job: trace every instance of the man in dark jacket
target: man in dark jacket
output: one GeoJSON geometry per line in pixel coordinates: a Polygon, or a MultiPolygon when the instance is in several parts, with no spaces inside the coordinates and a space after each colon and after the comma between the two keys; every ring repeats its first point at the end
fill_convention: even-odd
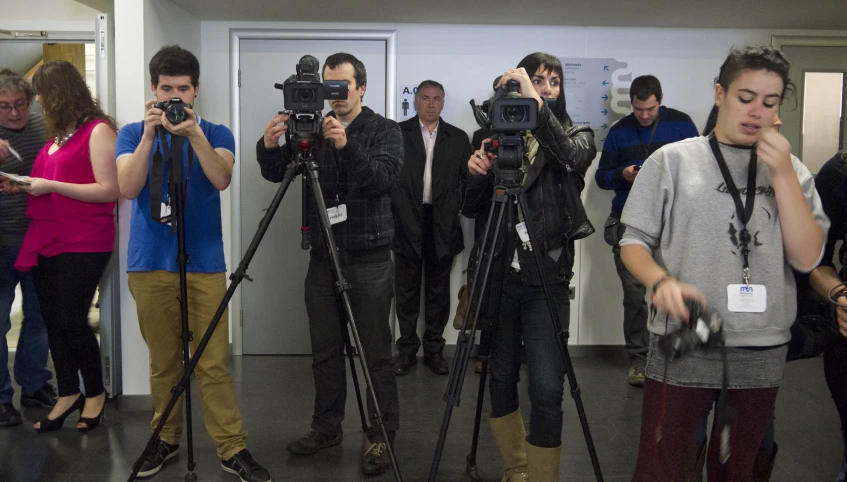
{"type": "MultiPolygon", "coordinates": [[[[348,98],[330,101],[332,113],[322,119],[322,132],[315,141],[314,154],[320,173],[319,180],[327,210],[332,212],[332,232],[336,242],[344,276],[352,286],[349,293],[353,313],[390,441],[384,440],[374,415],[371,397],[367,396],[372,430],[368,435],[369,444],[360,461],[363,472],[368,475],[382,474],[391,466],[386,449],[399,426],[399,404],[391,351],[392,340],[389,320],[393,290],[393,270],[390,247],[394,231],[390,197],[398,178],[403,162],[402,136],[397,124],[361,105],[366,86],[366,71],[361,61],[349,54],[341,53],[327,57],[323,70],[324,80],[348,80],[348,98]]],[[[288,445],[287,450],[298,455],[308,455],[341,442],[346,394],[343,328],[343,314],[339,309],[332,263],[328,256],[313,197],[308,195],[307,211],[312,249],[306,281],[306,301],[313,357],[313,373],[316,392],[312,424],[302,437],[288,445]]],[[[279,139],[287,130],[288,115],[280,114],[271,119],[257,145],[257,156],[263,178],[279,183],[296,154],[290,144],[279,146],[279,139]]]]}
{"type": "Polygon", "coordinates": [[[454,256],[464,249],[460,220],[463,186],[466,173],[465,165],[472,152],[466,133],[442,120],[440,116],[444,103],[444,89],[440,83],[427,79],[418,86],[414,102],[417,116],[400,124],[403,134],[405,157],[399,183],[392,196],[392,207],[395,224],[395,236],[393,244],[396,266],[395,282],[396,310],[401,336],[396,342],[399,353],[395,362],[395,374],[406,375],[416,363],[416,354],[422,342],[416,333],[420,302],[421,276],[424,275],[426,328],[423,336],[424,362],[435,374],[448,374],[448,365],[442,354],[445,341],[442,335],[449,317],[450,299],[450,273],[454,256]]]}

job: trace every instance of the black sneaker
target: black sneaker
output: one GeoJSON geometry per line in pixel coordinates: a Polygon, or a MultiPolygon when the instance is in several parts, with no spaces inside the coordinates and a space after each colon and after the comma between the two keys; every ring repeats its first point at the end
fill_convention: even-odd
{"type": "Polygon", "coordinates": [[[138,473],[138,477],[148,477],[154,475],[160,471],[166,461],[176,456],[180,445],[170,445],[159,439],[153,451],[149,453],[142,463],[141,467],[138,473]]]}
{"type": "Polygon", "coordinates": [[[340,431],[336,435],[331,435],[318,432],[310,428],[301,438],[287,445],[287,450],[293,454],[298,455],[307,455],[315,453],[322,449],[337,445],[341,443],[344,434],[340,431]]]}
{"type": "Polygon", "coordinates": [[[33,394],[29,396],[21,394],[20,401],[21,405],[25,407],[54,407],[56,404],[58,396],[55,388],[51,384],[47,383],[33,394]]]}
{"type": "Polygon", "coordinates": [[[371,443],[361,458],[360,464],[363,472],[367,475],[379,475],[385,473],[391,465],[387,450],[387,444],[383,442],[379,442],[375,443],[371,443]]]}
{"type": "Polygon", "coordinates": [[[267,470],[258,463],[246,448],[237,453],[227,460],[222,460],[221,465],[224,471],[238,476],[242,482],[270,482],[271,478],[267,470]]]}
{"type": "Polygon", "coordinates": [[[22,422],[22,418],[20,412],[10,403],[0,405],[0,427],[10,427],[20,425],[22,422]]]}

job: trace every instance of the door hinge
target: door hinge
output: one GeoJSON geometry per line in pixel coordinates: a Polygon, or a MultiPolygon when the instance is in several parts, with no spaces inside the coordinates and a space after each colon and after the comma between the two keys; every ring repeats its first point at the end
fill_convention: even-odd
{"type": "Polygon", "coordinates": [[[241,71],[239,68],[238,73],[238,86],[240,89],[241,85],[241,71]]]}

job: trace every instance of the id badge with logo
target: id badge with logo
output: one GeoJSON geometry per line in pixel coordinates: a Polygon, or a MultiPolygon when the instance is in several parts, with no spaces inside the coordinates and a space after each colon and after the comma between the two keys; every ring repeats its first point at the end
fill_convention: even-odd
{"type": "Polygon", "coordinates": [[[747,284],[731,284],[727,286],[728,310],[731,312],[761,313],[766,311],[767,303],[767,291],[765,285],[747,284]]]}
{"type": "Polygon", "coordinates": [[[171,207],[169,203],[161,202],[160,213],[160,218],[162,223],[170,224],[171,211],[171,207]]]}
{"type": "Polygon", "coordinates": [[[515,226],[515,228],[519,236],[520,240],[524,243],[528,243],[530,240],[527,230],[525,222],[521,222],[515,226]]]}
{"type": "Polygon", "coordinates": [[[343,222],[347,220],[347,213],[345,204],[340,204],[340,205],[333,207],[327,209],[327,214],[331,225],[337,224],[343,222]]]}

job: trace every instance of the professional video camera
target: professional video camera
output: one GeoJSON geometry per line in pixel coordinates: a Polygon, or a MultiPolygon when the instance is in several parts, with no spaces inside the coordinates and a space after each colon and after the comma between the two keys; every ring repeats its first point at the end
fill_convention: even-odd
{"type": "Polygon", "coordinates": [[[160,102],[153,105],[153,107],[160,109],[164,112],[168,121],[175,125],[179,124],[185,120],[187,116],[184,108],[192,106],[182,101],[182,99],[178,97],[174,97],[169,100],[160,102]]]}
{"type": "MultiPolygon", "coordinates": [[[[470,102],[478,125],[495,133],[495,138],[487,150],[492,153],[496,154],[495,175],[504,180],[519,180],[524,154],[524,144],[522,136],[523,131],[535,129],[538,125],[538,105],[535,99],[521,97],[519,90],[520,84],[514,80],[508,81],[504,87],[496,87],[500,80],[499,76],[494,83],[496,92],[493,99],[484,101],[480,107],[472,99],[470,102]]],[[[551,108],[555,107],[556,99],[544,99],[551,108]]]]}
{"type": "Polygon", "coordinates": [[[346,99],[348,94],[348,82],[343,80],[322,81],[318,72],[319,62],[314,56],[304,55],[296,66],[296,75],[291,75],[283,84],[275,83],[274,87],[283,91],[285,113],[290,114],[289,123],[289,131],[293,134],[317,134],[320,130],[321,111],[324,107],[325,100],[338,99],[346,99]]]}
{"type": "Polygon", "coordinates": [[[722,344],[724,340],[723,323],[719,316],[713,312],[707,312],[698,301],[689,299],[685,301],[689,312],[689,322],[683,324],[679,330],[662,338],[661,346],[666,356],[672,359],[684,355],[697,348],[708,348],[722,344]]]}

